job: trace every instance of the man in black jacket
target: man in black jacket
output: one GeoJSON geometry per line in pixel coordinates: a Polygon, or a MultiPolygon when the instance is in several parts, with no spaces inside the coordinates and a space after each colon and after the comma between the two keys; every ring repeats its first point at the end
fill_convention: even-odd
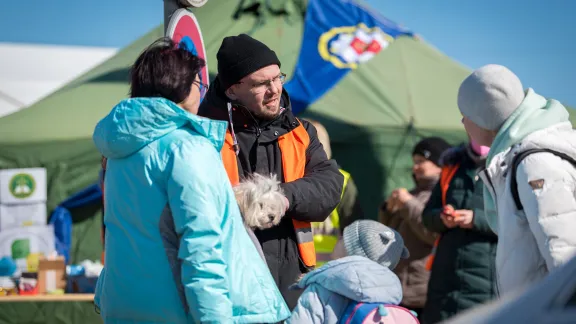
{"type": "MultiPolygon", "coordinates": [[[[276,282],[289,307],[294,308],[301,292],[287,289],[291,284],[295,283],[300,275],[311,269],[304,264],[299,252],[293,220],[309,222],[323,222],[339,202],[343,184],[343,177],[334,161],[327,159],[325,152],[317,137],[315,128],[307,122],[298,120],[292,113],[288,93],[282,89],[285,76],[280,70],[280,63],[275,53],[264,44],[244,34],[225,38],[217,54],[218,66],[218,75],[210,88],[199,109],[199,115],[213,119],[228,121],[230,134],[235,137],[237,156],[238,172],[241,179],[255,172],[263,175],[276,174],[279,180],[284,181],[283,159],[298,158],[283,156],[277,139],[303,125],[309,137],[309,143],[305,152],[305,169],[303,177],[294,181],[281,183],[289,205],[286,215],[278,226],[265,230],[257,230],[255,234],[261,244],[267,263],[276,282]]],[[[293,163],[289,160],[284,163],[293,163]]]]}

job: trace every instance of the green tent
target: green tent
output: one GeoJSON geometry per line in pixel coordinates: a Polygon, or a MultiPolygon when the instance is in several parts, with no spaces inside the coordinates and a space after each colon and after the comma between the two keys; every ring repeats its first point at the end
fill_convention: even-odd
{"type": "Polygon", "coordinates": [[[412,38],[404,37],[396,40],[388,48],[347,76],[328,93],[307,110],[305,114],[323,123],[330,134],[335,158],[345,170],[351,172],[360,190],[361,200],[367,217],[375,217],[378,205],[389,191],[399,186],[411,187],[411,151],[415,143],[423,136],[435,135],[443,137],[454,144],[466,138],[455,102],[458,86],[469,73],[467,69],[456,63],[424,42],[412,38]]]}
{"type": "MultiPolygon", "coordinates": [[[[327,94],[309,108],[304,115],[322,122],[331,134],[334,157],[343,168],[351,172],[359,187],[362,202],[367,217],[375,218],[377,206],[390,190],[398,186],[411,186],[410,173],[410,149],[421,136],[440,135],[455,143],[465,138],[455,103],[457,87],[469,71],[423,41],[410,38],[400,38],[380,54],[348,75],[327,94]]],[[[95,124],[120,100],[128,96],[128,77],[129,67],[144,48],[164,34],[162,27],[158,27],[122,50],[118,54],[31,107],[0,119],[0,168],[33,167],[46,167],[49,175],[49,210],[74,193],[96,182],[100,165],[100,156],[93,144],[91,137],[95,124]]],[[[216,73],[216,52],[224,36],[248,33],[267,44],[276,51],[282,62],[282,69],[290,75],[298,55],[303,26],[304,0],[241,1],[236,6],[228,1],[209,1],[204,7],[194,10],[202,29],[208,55],[208,66],[212,76],[216,73]]],[[[75,225],[71,260],[98,259],[101,251],[100,236],[101,206],[89,206],[73,212],[75,225]]]]}

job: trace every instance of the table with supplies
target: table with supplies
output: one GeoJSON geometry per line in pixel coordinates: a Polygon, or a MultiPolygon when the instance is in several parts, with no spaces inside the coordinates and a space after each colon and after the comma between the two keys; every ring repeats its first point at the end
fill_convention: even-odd
{"type": "Polygon", "coordinates": [[[20,323],[24,324],[47,323],[56,323],[69,324],[80,323],[89,324],[102,322],[99,314],[95,311],[93,289],[100,269],[92,264],[74,265],[67,265],[64,257],[56,252],[56,243],[54,227],[48,223],[47,212],[47,177],[45,168],[0,170],[0,323],[20,323]]]}

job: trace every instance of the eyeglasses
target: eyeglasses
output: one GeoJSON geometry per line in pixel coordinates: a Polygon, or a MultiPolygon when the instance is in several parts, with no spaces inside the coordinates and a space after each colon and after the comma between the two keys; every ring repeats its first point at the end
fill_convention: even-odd
{"type": "Polygon", "coordinates": [[[198,87],[200,92],[200,96],[202,99],[205,95],[208,89],[208,85],[202,82],[198,81],[193,81],[193,84],[196,84],[198,87]]]}
{"type": "MultiPolygon", "coordinates": [[[[284,84],[286,79],[286,75],[285,73],[281,73],[273,79],[253,84],[250,89],[252,93],[257,94],[264,92],[271,88],[271,85],[274,84],[275,86],[279,86],[284,84]]],[[[240,81],[239,84],[244,82],[240,81]]]]}

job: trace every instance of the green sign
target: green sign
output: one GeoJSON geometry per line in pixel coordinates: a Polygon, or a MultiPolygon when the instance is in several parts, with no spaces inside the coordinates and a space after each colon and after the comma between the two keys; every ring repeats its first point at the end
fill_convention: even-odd
{"type": "Polygon", "coordinates": [[[36,184],[34,178],[29,174],[24,173],[20,173],[13,176],[10,181],[9,185],[9,189],[13,196],[17,198],[22,199],[30,197],[34,192],[36,188],[36,184]]]}
{"type": "Polygon", "coordinates": [[[30,253],[30,241],[27,239],[18,239],[13,242],[11,247],[12,257],[14,259],[25,259],[30,253]]]}

